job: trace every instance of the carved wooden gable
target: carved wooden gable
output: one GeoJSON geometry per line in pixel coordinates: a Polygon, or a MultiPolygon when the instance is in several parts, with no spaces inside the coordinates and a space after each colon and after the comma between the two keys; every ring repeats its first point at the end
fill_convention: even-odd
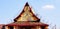
{"type": "Polygon", "coordinates": [[[23,10],[20,15],[16,18],[15,17],[15,21],[35,21],[39,19],[33,14],[33,13],[28,3],[25,4],[27,5],[25,5],[23,10]]]}

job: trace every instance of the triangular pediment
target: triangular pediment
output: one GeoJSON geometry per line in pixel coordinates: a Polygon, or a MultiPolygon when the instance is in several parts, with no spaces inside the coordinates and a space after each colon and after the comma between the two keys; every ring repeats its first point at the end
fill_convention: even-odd
{"type": "Polygon", "coordinates": [[[18,15],[14,20],[15,21],[40,21],[40,19],[36,17],[32,11],[32,10],[29,5],[28,2],[27,2],[24,7],[24,8],[20,14],[19,13],[19,17],[18,15]]]}

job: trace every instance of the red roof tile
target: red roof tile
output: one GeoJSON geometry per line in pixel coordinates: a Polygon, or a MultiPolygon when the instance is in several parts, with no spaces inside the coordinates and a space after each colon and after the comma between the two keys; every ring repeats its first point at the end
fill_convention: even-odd
{"type": "Polygon", "coordinates": [[[6,24],[9,26],[47,26],[49,25],[39,22],[14,22],[16,23],[6,24]]]}

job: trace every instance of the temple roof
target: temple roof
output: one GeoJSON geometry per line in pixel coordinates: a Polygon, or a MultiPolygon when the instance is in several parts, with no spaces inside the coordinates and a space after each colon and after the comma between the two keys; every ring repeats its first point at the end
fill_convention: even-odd
{"type": "Polygon", "coordinates": [[[24,7],[24,8],[20,14],[14,19],[14,22],[19,21],[35,21],[39,22],[40,20],[33,12],[28,3],[29,2],[27,2],[24,7]],[[24,18],[24,19],[23,20],[23,18],[24,18]]]}
{"type": "Polygon", "coordinates": [[[17,22],[8,24],[5,26],[48,26],[48,25],[41,22],[28,22],[24,21],[26,22],[22,21],[24,22],[17,22]]]}
{"type": "Polygon", "coordinates": [[[45,24],[41,22],[39,22],[40,20],[32,11],[32,10],[29,5],[30,4],[26,3],[23,10],[22,11],[14,20],[14,22],[6,25],[7,26],[48,26],[48,24],[45,24]]]}

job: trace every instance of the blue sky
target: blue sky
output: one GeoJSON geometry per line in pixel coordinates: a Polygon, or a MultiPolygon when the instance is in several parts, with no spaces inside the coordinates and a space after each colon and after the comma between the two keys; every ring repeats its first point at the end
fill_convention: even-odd
{"type": "Polygon", "coordinates": [[[22,10],[26,2],[28,2],[30,6],[31,6],[35,13],[35,14],[39,14],[37,16],[42,20],[40,21],[46,23],[50,25],[49,27],[51,27],[55,25],[55,23],[58,29],[60,26],[60,22],[59,24],[60,20],[60,0],[0,0],[0,24],[7,24],[13,22],[13,19],[19,15],[19,14],[22,10]]]}

